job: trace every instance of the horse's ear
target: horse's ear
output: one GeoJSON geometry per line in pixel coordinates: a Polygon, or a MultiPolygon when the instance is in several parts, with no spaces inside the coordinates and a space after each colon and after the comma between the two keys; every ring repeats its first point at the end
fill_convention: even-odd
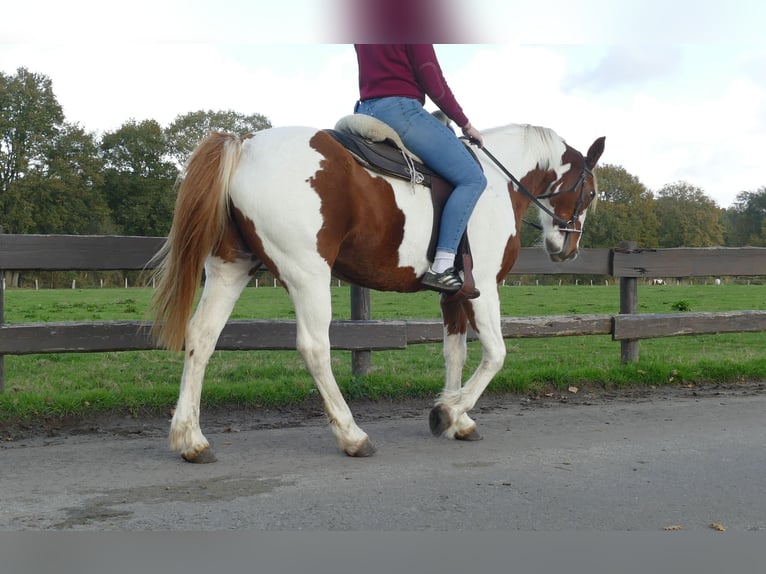
{"type": "Polygon", "coordinates": [[[604,150],[605,144],[605,136],[602,136],[594,141],[594,142],[589,149],[585,160],[587,165],[590,169],[594,168],[602,154],[604,150]]]}

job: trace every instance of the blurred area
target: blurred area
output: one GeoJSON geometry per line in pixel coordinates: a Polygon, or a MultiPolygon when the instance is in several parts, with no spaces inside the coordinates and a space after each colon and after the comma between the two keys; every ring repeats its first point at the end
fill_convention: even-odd
{"type": "Polygon", "coordinates": [[[475,35],[471,33],[472,27],[470,20],[467,0],[324,0],[327,5],[325,16],[326,41],[342,43],[472,43],[476,41],[475,35]]]}

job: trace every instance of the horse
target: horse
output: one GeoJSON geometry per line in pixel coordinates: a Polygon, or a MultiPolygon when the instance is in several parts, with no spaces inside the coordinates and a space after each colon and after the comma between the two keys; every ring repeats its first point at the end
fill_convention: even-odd
{"type": "MultiPolygon", "coordinates": [[[[308,127],[275,127],[243,136],[220,132],[209,133],[193,151],[179,180],[172,224],[168,237],[156,257],[152,334],[157,346],[185,353],[179,395],[170,426],[170,447],[190,462],[212,462],[216,458],[199,424],[200,398],[206,365],[237,300],[256,270],[265,266],[287,290],[295,309],[296,347],[321,396],[329,425],[341,450],[351,457],[368,457],[376,451],[369,437],[356,423],[332,373],[330,338],[332,276],[372,290],[414,292],[423,289],[419,280],[429,267],[428,249],[435,212],[429,190],[418,183],[379,173],[364,165],[324,130],[308,127]],[[193,304],[204,273],[203,293],[192,316],[193,304]]],[[[521,218],[531,204],[538,206],[544,247],[553,262],[575,258],[588,208],[597,198],[597,183],[593,170],[604,149],[604,136],[595,140],[584,157],[550,128],[514,124],[483,130],[485,153],[476,153],[488,180],[467,226],[477,298],[441,295],[444,335],[445,383],[428,417],[432,434],[458,440],[480,440],[477,424],[468,414],[505,361],[506,349],[502,333],[498,286],[519,255],[521,218]],[[483,356],[473,375],[462,385],[469,325],[480,341],[483,356]]]]}

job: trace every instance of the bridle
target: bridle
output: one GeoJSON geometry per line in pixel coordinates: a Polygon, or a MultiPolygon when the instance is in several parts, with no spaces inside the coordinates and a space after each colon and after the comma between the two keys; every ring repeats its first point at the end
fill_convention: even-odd
{"type": "MultiPolygon", "coordinates": [[[[544,211],[553,217],[554,222],[558,223],[560,230],[567,232],[578,233],[582,233],[582,229],[574,229],[575,221],[579,218],[583,204],[585,200],[585,178],[592,175],[592,171],[585,164],[578,178],[574,184],[565,189],[559,189],[549,193],[536,196],[534,200],[545,199],[549,199],[553,197],[579,189],[580,189],[577,201],[574,208],[572,217],[569,221],[565,221],[540,204],[538,200],[534,203],[539,206],[544,211]]],[[[528,191],[524,189],[525,195],[530,195],[528,191]]]]}
{"type": "MultiPolygon", "coordinates": [[[[481,147],[482,150],[489,158],[506,176],[517,188],[518,190],[528,198],[541,210],[552,218],[553,222],[557,224],[561,232],[570,233],[582,233],[582,229],[576,229],[576,221],[579,217],[581,213],[581,208],[585,201],[585,178],[592,175],[592,170],[585,164],[581,173],[576,182],[572,185],[564,189],[560,189],[538,196],[533,195],[526,188],[486,147],[481,147]],[[580,188],[578,199],[574,209],[572,217],[567,221],[557,215],[554,211],[543,204],[540,199],[549,199],[578,189],[580,188]]],[[[523,220],[526,223],[542,231],[542,226],[534,222],[523,220]]]]}

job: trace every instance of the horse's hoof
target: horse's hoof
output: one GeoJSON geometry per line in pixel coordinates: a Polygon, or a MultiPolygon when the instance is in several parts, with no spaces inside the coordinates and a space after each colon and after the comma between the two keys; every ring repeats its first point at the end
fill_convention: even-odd
{"type": "Polygon", "coordinates": [[[441,436],[451,425],[451,418],[446,408],[440,405],[438,405],[431,409],[429,416],[429,423],[431,432],[435,436],[441,436]]]}
{"type": "Polygon", "coordinates": [[[484,439],[477,431],[476,427],[473,427],[469,432],[462,434],[456,433],[454,438],[457,440],[466,441],[479,441],[484,439]]]}
{"type": "Polygon", "coordinates": [[[347,450],[345,451],[348,456],[355,457],[369,457],[375,454],[377,448],[368,440],[366,440],[361,447],[352,452],[347,450]]]}
{"type": "Polygon", "coordinates": [[[204,464],[213,463],[217,461],[216,457],[212,450],[209,447],[197,453],[182,454],[182,458],[186,461],[191,463],[200,464],[204,464]]]}

